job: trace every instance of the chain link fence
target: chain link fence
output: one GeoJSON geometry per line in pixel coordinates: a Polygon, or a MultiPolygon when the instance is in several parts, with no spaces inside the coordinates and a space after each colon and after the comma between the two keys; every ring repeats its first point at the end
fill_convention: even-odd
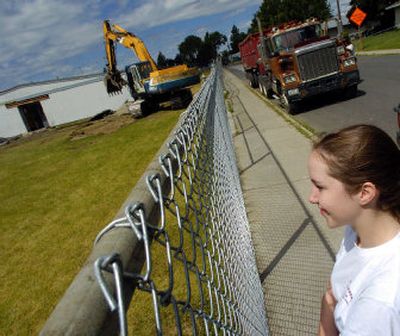
{"type": "Polygon", "coordinates": [[[264,305],[264,297],[255,261],[255,255],[251,239],[225,106],[220,66],[216,65],[159,153],[135,188],[114,221],[101,231],[96,238],[92,254],[48,320],[41,333],[45,335],[67,334],[104,335],[115,334],[128,335],[128,327],[134,333],[142,333],[131,320],[141,314],[147,314],[152,330],[146,329],[146,334],[171,335],[268,335],[268,328],[264,305]],[[138,301],[144,298],[150,302],[151,310],[144,310],[138,301]],[[129,311],[134,310],[127,320],[127,311],[130,303],[129,311]]]}

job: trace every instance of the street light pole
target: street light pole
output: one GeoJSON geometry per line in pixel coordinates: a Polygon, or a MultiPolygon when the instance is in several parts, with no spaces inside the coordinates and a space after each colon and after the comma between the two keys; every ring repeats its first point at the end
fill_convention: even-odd
{"type": "Polygon", "coordinates": [[[340,6],[340,0],[336,0],[337,6],[338,23],[338,35],[340,36],[342,35],[343,27],[341,15],[340,6]]]}

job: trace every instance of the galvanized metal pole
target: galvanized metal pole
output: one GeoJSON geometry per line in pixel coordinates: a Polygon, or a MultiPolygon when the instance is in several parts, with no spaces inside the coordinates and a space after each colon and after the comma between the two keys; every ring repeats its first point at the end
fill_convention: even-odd
{"type": "Polygon", "coordinates": [[[340,4],[340,0],[336,0],[337,6],[338,23],[338,36],[341,36],[342,34],[343,29],[343,25],[341,15],[340,4]]]}
{"type": "Polygon", "coordinates": [[[260,18],[257,15],[256,19],[257,21],[260,38],[261,52],[261,60],[264,65],[266,61],[266,52],[265,41],[262,26],[260,18]]]}

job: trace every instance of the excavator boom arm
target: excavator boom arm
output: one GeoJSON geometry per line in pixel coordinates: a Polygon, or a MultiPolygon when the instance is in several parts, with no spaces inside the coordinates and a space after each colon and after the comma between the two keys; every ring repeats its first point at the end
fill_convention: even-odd
{"type": "Polygon", "coordinates": [[[122,88],[126,83],[124,79],[122,78],[120,73],[117,68],[117,63],[116,59],[115,50],[114,39],[110,35],[111,29],[110,25],[108,21],[104,21],[103,26],[103,31],[105,43],[106,56],[107,60],[107,72],[104,80],[106,87],[108,93],[111,94],[117,92],[121,92],[122,88]]]}
{"type": "Polygon", "coordinates": [[[109,71],[114,72],[117,70],[117,63],[115,53],[114,39],[110,38],[110,32],[111,30],[110,25],[108,21],[105,21],[103,25],[103,29],[104,35],[106,54],[107,60],[107,67],[109,71]]]}
{"type": "MultiPolygon", "coordinates": [[[[156,64],[152,58],[145,45],[142,40],[135,35],[127,31],[121,27],[115,24],[111,25],[108,21],[104,21],[105,40],[111,42],[116,41],[124,46],[129,49],[133,50],[137,56],[139,60],[143,62],[147,61],[151,64],[152,71],[158,71],[156,64]]],[[[107,46],[106,51],[107,53],[107,46]]]]}

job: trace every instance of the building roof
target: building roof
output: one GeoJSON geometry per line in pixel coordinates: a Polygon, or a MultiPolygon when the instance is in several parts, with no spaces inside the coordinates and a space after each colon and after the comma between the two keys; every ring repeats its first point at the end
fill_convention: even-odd
{"type": "Polygon", "coordinates": [[[39,96],[47,95],[53,93],[88,84],[99,81],[103,80],[104,74],[102,73],[98,73],[89,75],[72,77],[54,80],[51,80],[20,85],[0,92],[0,105],[3,105],[17,102],[25,100],[30,100],[35,98],[39,96]]]}

